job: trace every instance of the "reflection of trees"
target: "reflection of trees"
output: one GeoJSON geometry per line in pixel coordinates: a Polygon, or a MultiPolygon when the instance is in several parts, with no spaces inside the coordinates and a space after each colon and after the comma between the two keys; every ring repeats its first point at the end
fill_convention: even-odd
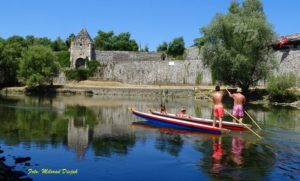
{"type": "Polygon", "coordinates": [[[299,118],[299,110],[290,108],[281,108],[283,107],[279,108],[281,109],[274,107],[274,111],[273,109],[272,112],[268,112],[266,118],[265,124],[269,126],[273,126],[278,128],[278,127],[286,129],[293,129],[297,126],[297,122],[299,118]]]}
{"type": "Polygon", "coordinates": [[[183,145],[183,141],[179,134],[169,133],[160,132],[160,136],[156,138],[156,148],[164,152],[166,151],[167,152],[173,156],[178,156],[180,152],[183,145]]]}
{"type": "Polygon", "coordinates": [[[231,137],[225,137],[222,142],[223,150],[223,155],[222,159],[220,163],[222,166],[222,171],[217,174],[211,172],[213,165],[212,155],[213,151],[212,148],[213,144],[211,140],[204,140],[200,142],[196,142],[196,149],[203,153],[203,157],[199,164],[199,168],[208,174],[212,179],[217,180],[264,180],[268,175],[271,169],[273,169],[273,164],[275,160],[275,155],[271,148],[267,145],[263,143],[257,144],[249,141],[246,145],[245,150],[244,148],[242,154],[243,164],[238,164],[233,160],[232,153],[232,142],[231,137]]]}
{"type": "Polygon", "coordinates": [[[5,119],[1,119],[1,129],[0,133],[4,139],[8,144],[17,144],[21,141],[25,141],[30,143],[32,141],[41,146],[48,143],[50,137],[50,141],[54,146],[63,141],[66,135],[67,131],[67,120],[59,117],[56,112],[51,110],[51,109],[37,103],[33,103],[29,105],[22,102],[20,102],[10,107],[2,107],[0,112],[0,116],[5,119]]]}
{"type": "Polygon", "coordinates": [[[92,143],[92,147],[94,151],[97,156],[109,156],[115,153],[118,154],[126,155],[128,152],[129,148],[131,148],[134,146],[135,142],[135,136],[131,135],[117,135],[119,136],[105,135],[107,136],[102,136],[94,139],[92,143]]]}
{"type": "MultiPolygon", "coordinates": [[[[70,117],[76,118],[76,119],[80,118],[84,118],[85,119],[84,123],[85,124],[81,126],[85,126],[89,125],[91,127],[95,126],[97,123],[97,115],[92,111],[93,110],[88,108],[84,106],[75,105],[77,106],[68,106],[65,108],[64,115],[70,117]]],[[[78,122],[77,120],[76,124],[78,122]]]]}

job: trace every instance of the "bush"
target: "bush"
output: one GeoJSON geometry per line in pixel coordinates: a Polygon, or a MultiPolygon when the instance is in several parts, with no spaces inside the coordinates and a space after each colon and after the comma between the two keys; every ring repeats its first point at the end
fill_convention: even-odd
{"type": "Polygon", "coordinates": [[[297,95],[289,90],[291,88],[296,85],[296,81],[297,81],[295,74],[289,73],[290,74],[286,74],[277,76],[272,76],[268,78],[267,85],[267,89],[269,93],[269,98],[271,101],[284,102],[291,102],[296,100],[297,99],[297,95]]]}
{"type": "Polygon", "coordinates": [[[87,68],[85,69],[83,69],[67,70],[65,73],[68,80],[76,80],[78,81],[85,80],[89,77],[93,76],[95,72],[96,72],[99,65],[99,62],[98,62],[94,60],[86,60],[87,64],[87,68]]]}
{"type": "Polygon", "coordinates": [[[94,75],[94,74],[97,70],[97,69],[99,66],[100,65],[98,61],[92,60],[91,61],[87,61],[87,76],[90,77],[94,75]]]}
{"type": "Polygon", "coordinates": [[[78,69],[76,70],[67,70],[65,73],[66,76],[68,80],[78,80],[76,81],[86,80],[88,76],[88,70],[86,69],[78,69]]]}

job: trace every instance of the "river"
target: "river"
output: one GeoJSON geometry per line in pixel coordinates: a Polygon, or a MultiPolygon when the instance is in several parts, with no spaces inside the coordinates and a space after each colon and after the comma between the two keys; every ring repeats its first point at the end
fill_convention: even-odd
{"type": "MultiPolygon", "coordinates": [[[[300,180],[300,110],[286,107],[247,105],[247,109],[258,122],[263,130],[259,131],[253,127],[264,139],[259,139],[249,131],[243,132],[231,131],[233,132],[221,136],[156,127],[133,123],[145,121],[132,115],[128,108],[133,107],[141,111],[147,111],[151,108],[157,108],[161,102],[166,104],[168,112],[176,113],[183,106],[187,107],[188,113],[200,117],[211,118],[211,104],[204,100],[144,97],[98,96],[51,96],[43,97],[15,96],[1,97],[0,99],[0,134],[1,158],[6,165],[13,166],[13,170],[20,171],[27,174],[21,178],[30,178],[34,180],[130,180],[187,180],[191,181],[196,180],[300,180]],[[23,161],[16,161],[20,157],[28,159],[23,161]]],[[[232,103],[227,99],[226,107],[229,111],[232,103]]],[[[245,118],[245,122],[251,124],[251,119],[245,118]]],[[[227,115],[224,119],[231,120],[227,115]]]]}

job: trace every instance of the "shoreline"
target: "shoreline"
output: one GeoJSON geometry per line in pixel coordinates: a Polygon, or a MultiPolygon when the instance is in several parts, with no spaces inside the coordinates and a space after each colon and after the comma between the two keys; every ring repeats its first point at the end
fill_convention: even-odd
{"type": "MultiPolygon", "coordinates": [[[[24,86],[22,87],[8,87],[0,89],[0,93],[2,96],[17,95],[23,94],[24,95],[47,95],[51,94],[68,95],[80,95],[91,96],[95,95],[126,96],[136,96],[159,97],[182,98],[194,97],[196,99],[206,99],[213,91],[215,86],[211,85],[138,85],[109,81],[97,81],[85,80],[87,81],[73,82],[69,82],[65,84],[54,84],[53,86],[49,86],[34,88],[30,89],[24,86]]],[[[254,87],[250,89],[250,93],[247,95],[248,103],[253,104],[269,105],[282,106],[288,106],[300,109],[300,100],[290,103],[284,103],[270,102],[264,98],[267,94],[267,93],[264,87],[254,87]]],[[[221,86],[221,90],[225,90],[229,86],[221,86]]]]}
{"type": "Polygon", "coordinates": [[[69,82],[65,84],[55,84],[52,86],[48,86],[30,89],[24,86],[22,87],[8,87],[4,88],[0,91],[1,95],[26,94],[26,95],[37,94],[51,94],[74,95],[113,95],[136,96],[152,96],[175,97],[195,97],[197,90],[208,92],[214,89],[214,86],[205,86],[183,85],[138,85],[109,81],[94,81],[86,80],[88,81],[73,82],[69,82]]]}

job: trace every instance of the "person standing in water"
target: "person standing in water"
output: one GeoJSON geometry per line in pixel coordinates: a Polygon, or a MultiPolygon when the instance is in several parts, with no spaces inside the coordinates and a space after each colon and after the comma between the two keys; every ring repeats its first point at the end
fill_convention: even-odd
{"type": "Polygon", "coordinates": [[[223,93],[224,92],[220,91],[220,87],[218,84],[215,88],[215,92],[212,94],[213,108],[214,115],[213,126],[216,126],[216,120],[218,116],[219,120],[219,128],[222,128],[222,118],[224,115],[224,108],[222,102],[223,97],[223,93]]]}
{"type": "MultiPolygon", "coordinates": [[[[230,97],[233,98],[234,102],[233,111],[233,117],[234,115],[237,119],[238,117],[239,122],[242,123],[244,115],[244,105],[246,100],[244,95],[241,94],[242,92],[241,88],[238,88],[236,92],[236,93],[231,94],[230,91],[229,91],[226,89],[230,97]]],[[[233,118],[233,122],[236,122],[235,118],[234,120],[233,118]]]]}

